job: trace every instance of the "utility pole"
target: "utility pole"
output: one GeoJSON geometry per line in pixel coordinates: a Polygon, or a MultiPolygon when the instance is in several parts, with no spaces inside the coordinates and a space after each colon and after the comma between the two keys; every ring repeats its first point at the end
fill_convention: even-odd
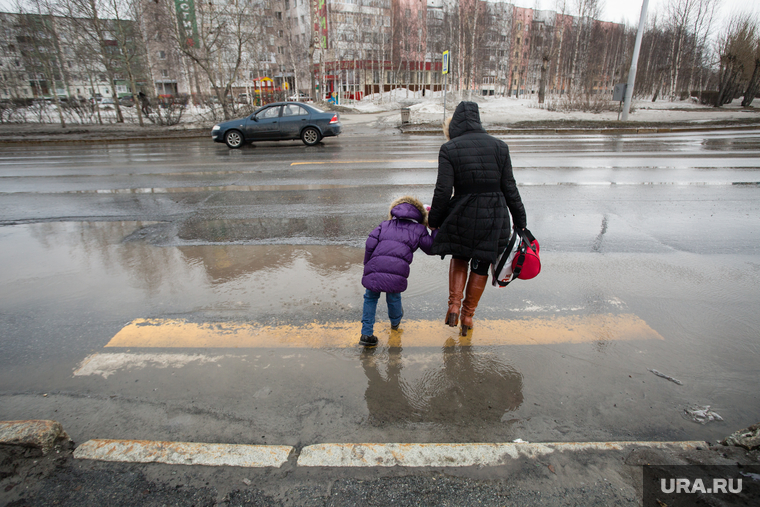
{"type": "Polygon", "coordinates": [[[638,29],[634,49],[631,66],[629,72],[628,81],[625,92],[624,99],[624,104],[622,114],[622,121],[627,121],[629,112],[632,95],[634,87],[637,68],[637,60],[638,60],[643,33],[646,23],[646,15],[648,4],[648,0],[643,0],[638,29]]]}
{"type": "Polygon", "coordinates": [[[450,53],[449,50],[443,52],[442,57],[442,66],[443,88],[444,93],[443,114],[443,122],[445,122],[446,116],[446,106],[447,84],[447,79],[449,71],[450,57],[449,58],[450,53]]]}

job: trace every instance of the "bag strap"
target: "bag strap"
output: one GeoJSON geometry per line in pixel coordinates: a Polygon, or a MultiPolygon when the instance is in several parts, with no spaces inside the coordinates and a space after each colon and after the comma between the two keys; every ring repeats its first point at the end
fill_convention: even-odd
{"type": "Polygon", "coordinates": [[[520,231],[521,237],[525,240],[527,245],[533,250],[535,251],[535,249],[532,244],[536,239],[532,233],[527,229],[520,231]]]}
{"type": "MultiPolygon", "coordinates": [[[[504,282],[497,280],[498,285],[505,288],[510,282],[518,278],[523,266],[528,247],[529,249],[535,250],[532,245],[532,241],[536,239],[528,229],[521,230],[521,229],[514,228],[514,233],[510,239],[508,247],[506,251],[510,253],[518,236],[519,236],[521,242],[519,247],[516,266],[514,267],[512,276],[510,281],[504,282]]],[[[506,262],[507,256],[503,256],[498,265],[496,270],[496,273],[500,272],[506,262]]]]}
{"type": "Polygon", "coordinates": [[[513,234],[510,238],[507,246],[504,252],[498,263],[495,267],[495,272],[498,273],[502,270],[509,256],[508,254],[511,252],[517,239],[517,234],[513,234]]]}
{"type": "Polygon", "coordinates": [[[533,248],[532,243],[536,239],[528,229],[521,230],[519,229],[514,229],[521,238],[521,243],[519,249],[519,254],[515,268],[513,270],[513,275],[512,279],[518,279],[523,266],[528,248],[535,252],[534,246],[533,248]]]}

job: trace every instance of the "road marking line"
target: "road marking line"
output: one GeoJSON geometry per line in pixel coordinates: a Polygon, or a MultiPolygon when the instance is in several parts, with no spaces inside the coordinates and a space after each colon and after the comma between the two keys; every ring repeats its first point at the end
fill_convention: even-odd
{"type": "Polygon", "coordinates": [[[707,443],[702,441],[664,442],[646,442],[625,441],[621,442],[523,443],[465,443],[459,444],[449,443],[407,444],[397,443],[375,444],[323,444],[311,445],[303,448],[297,462],[297,466],[310,467],[454,467],[477,466],[497,466],[521,457],[536,458],[559,451],[564,452],[622,450],[630,446],[686,450],[702,447],[707,448],[707,443]]]}
{"type": "Polygon", "coordinates": [[[291,163],[290,166],[303,165],[315,165],[338,164],[356,164],[379,163],[392,163],[396,162],[413,163],[437,163],[437,160],[429,159],[431,160],[423,159],[418,160],[410,159],[402,159],[390,160],[387,159],[383,160],[367,160],[345,161],[317,161],[295,162],[291,163]]]}
{"type": "MultiPolygon", "coordinates": [[[[392,331],[382,326],[375,334],[389,346],[434,347],[461,345],[526,345],[568,343],[588,343],[601,341],[665,339],[647,323],[633,314],[602,314],[598,315],[535,318],[512,320],[477,320],[473,331],[466,337],[460,337],[458,328],[451,328],[436,320],[412,320],[402,322],[400,331],[392,331]]],[[[120,330],[105,347],[221,348],[344,348],[357,346],[361,328],[361,322],[339,322],[327,324],[314,323],[303,326],[267,326],[242,323],[197,323],[171,319],[136,319],[120,330]]]]}
{"type": "Polygon", "coordinates": [[[290,446],[263,445],[220,444],[157,441],[93,439],[88,441],[76,448],[73,458],[106,461],[141,463],[158,463],[191,465],[254,467],[279,467],[287,462],[288,457],[294,448],[290,446]]]}
{"type": "Polygon", "coordinates": [[[159,353],[155,354],[125,353],[96,353],[86,357],[74,372],[73,376],[101,375],[104,379],[122,369],[136,369],[149,367],[164,368],[181,368],[191,363],[199,364],[216,363],[225,358],[245,358],[247,355],[220,355],[212,356],[204,354],[159,353]]]}

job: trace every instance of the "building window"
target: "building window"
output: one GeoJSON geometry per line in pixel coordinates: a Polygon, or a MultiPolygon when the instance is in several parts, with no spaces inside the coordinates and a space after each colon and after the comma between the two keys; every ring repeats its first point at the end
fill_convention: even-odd
{"type": "Polygon", "coordinates": [[[275,14],[276,19],[278,20],[282,20],[282,12],[278,11],[276,11],[275,14]]]}
{"type": "Polygon", "coordinates": [[[169,74],[168,75],[168,70],[164,69],[162,69],[161,73],[163,78],[168,78],[169,74]]]}
{"type": "Polygon", "coordinates": [[[289,0],[285,0],[285,9],[288,10],[290,9],[290,4],[289,0]]]}
{"type": "Polygon", "coordinates": [[[165,51],[158,51],[158,58],[161,59],[166,59],[166,55],[165,51]]]}

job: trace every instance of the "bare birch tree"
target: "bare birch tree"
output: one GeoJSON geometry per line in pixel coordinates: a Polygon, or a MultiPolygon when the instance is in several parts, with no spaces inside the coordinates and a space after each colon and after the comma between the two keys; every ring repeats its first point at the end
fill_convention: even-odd
{"type": "MultiPolygon", "coordinates": [[[[235,106],[226,97],[231,97],[233,84],[239,79],[239,73],[248,52],[258,56],[257,47],[266,46],[266,34],[272,35],[274,20],[271,15],[271,9],[267,9],[263,2],[234,2],[218,5],[212,2],[195,2],[195,14],[197,29],[177,19],[172,24],[171,37],[179,52],[193,62],[200,70],[213,90],[221,106],[225,120],[230,118],[235,106]]],[[[174,2],[162,5],[171,14],[174,2]]]]}
{"type": "Polygon", "coordinates": [[[40,81],[43,77],[56,108],[61,126],[66,129],[66,123],[58,91],[57,83],[63,80],[64,66],[60,56],[60,43],[55,26],[55,18],[52,12],[51,5],[44,0],[34,0],[30,6],[30,11],[25,11],[24,6],[19,3],[17,6],[19,14],[19,21],[18,25],[21,30],[21,35],[17,37],[18,42],[22,44],[21,51],[26,67],[33,76],[41,99],[44,99],[45,91],[40,85],[40,81]]]}
{"type": "Polygon", "coordinates": [[[750,14],[744,13],[732,16],[718,40],[719,69],[719,87],[715,105],[719,107],[732,101],[742,87],[746,74],[752,66],[757,34],[757,26],[750,14]]]}

